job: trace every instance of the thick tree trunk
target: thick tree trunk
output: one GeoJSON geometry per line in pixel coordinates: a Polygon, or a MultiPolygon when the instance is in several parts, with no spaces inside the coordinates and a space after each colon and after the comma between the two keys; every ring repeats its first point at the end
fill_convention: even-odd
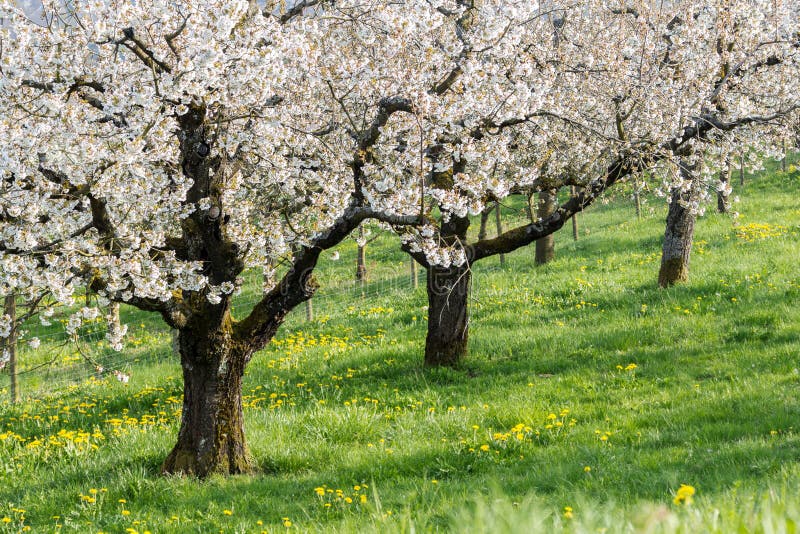
{"type": "Polygon", "coordinates": [[[689,168],[685,163],[680,162],[681,172],[685,180],[689,180],[689,187],[682,188],[678,187],[672,190],[668,212],[662,254],[662,259],[658,282],[661,287],[667,287],[688,280],[690,259],[696,216],[696,211],[693,205],[696,201],[699,190],[698,176],[694,168],[689,168]]]}
{"type": "Polygon", "coordinates": [[[468,301],[471,273],[467,265],[459,267],[444,268],[432,267],[428,269],[427,290],[429,306],[428,313],[428,328],[425,352],[425,366],[455,366],[468,355],[468,301]]]}
{"type": "Polygon", "coordinates": [[[180,330],[179,341],[184,382],[184,397],[180,428],[177,443],[162,466],[164,473],[193,475],[203,477],[213,474],[237,474],[251,471],[252,467],[245,441],[242,405],[242,379],[247,356],[231,339],[230,321],[226,321],[216,332],[203,331],[197,326],[180,330]]]}
{"type": "Polygon", "coordinates": [[[10,378],[10,399],[11,403],[16,403],[19,399],[19,394],[17,378],[17,339],[18,335],[16,305],[16,299],[14,295],[5,296],[4,307],[4,313],[10,317],[11,321],[11,330],[8,337],[4,341],[4,348],[7,352],[8,360],[8,370],[10,378]]]}
{"type": "MultiPolygon", "coordinates": [[[[536,240],[535,251],[535,264],[542,265],[548,263],[554,259],[554,235],[550,234],[542,238],[536,240]]],[[[557,190],[544,190],[539,193],[539,201],[537,210],[537,214],[540,219],[544,219],[552,215],[558,207],[557,198],[557,190]]]]}

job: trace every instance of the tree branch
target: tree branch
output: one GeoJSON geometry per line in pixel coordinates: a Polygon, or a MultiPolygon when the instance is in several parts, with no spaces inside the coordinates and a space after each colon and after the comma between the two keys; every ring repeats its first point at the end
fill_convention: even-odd
{"type": "Polygon", "coordinates": [[[767,123],[783,117],[796,110],[799,106],[793,106],[785,110],[766,116],[747,116],[731,121],[725,122],[710,114],[695,119],[695,124],[686,127],[681,135],[664,143],[652,154],[645,158],[634,158],[630,156],[621,156],[608,167],[604,177],[591,183],[580,193],[572,197],[558,208],[552,215],[538,222],[514,228],[492,239],[481,240],[466,247],[468,261],[472,263],[481,259],[501,253],[509,253],[557,231],[573,216],[592,204],[606,190],[634,173],[670,157],[685,155],[690,140],[694,138],[704,140],[712,130],[729,131],[752,124],[767,123]]]}
{"type": "Polygon", "coordinates": [[[345,211],[329,229],[314,238],[310,244],[303,247],[295,254],[291,267],[278,284],[258,302],[248,317],[234,325],[234,335],[237,340],[251,348],[253,352],[261,349],[272,337],[288,313],[298,305],[312,297],[318,287],[313,277],[313,271],[322,252],[339,244],[366,219],[373,219],[397,226],[413,225],[422,222],[419,216],[406,216],[389,214],[359,206],[359,201],[354,195],[345,211]]]}

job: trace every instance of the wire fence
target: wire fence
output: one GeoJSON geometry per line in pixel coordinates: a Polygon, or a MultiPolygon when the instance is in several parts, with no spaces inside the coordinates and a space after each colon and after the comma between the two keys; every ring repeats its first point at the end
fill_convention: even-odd
{"type": "MultiPolygon", "coordinates": [[[[28,334],[17,345],[18,368],[16,375],[17,389],[22,397],[36,397],[58,393],[70,387],[112,375],[125,382],[137,367],[161,363],[174,365],[178,373],[179,358],[175,351],[173,333],[157,314],[139,311],[124,305],[120,309],[121,322],[129,328],[122,351],[113,350],[106,338],[109,323],[101,316],[80,328],[76,335],[70,335],[57,323],[66,322],[67,312],[51,318],[53,326],[23,325],[28,334]],[[36,348],[30,346],[28,341],[34,334],[38,341],[36,348]]],[[[415,264],[417,275],[413,277],[409,259],[403,269],[377,271],[366,281],[357,281],[354,276],[346,281],[342,279],[342,267],[331,273],[332,280],[326,281],[323,274],[320,288],[313,298],[290,313],[283,328],[302,329],[313,323],[317,325],[331,317],[344,316],[354,308],[377,306],[387,301],[393,302],[401,295],[412,295],[422,306],[425,302],[426,271],[415,264]]],[[[233,298],[233,312],[236,317],[245,314],[261,299],[262,277],[260,273],[250,272],[245,275],[241,293],[233,298]]],[[[0,376],[0,403],[9,398],[10,374],[4,371],[0,376]]],[[[474,297],[484,288],[480,276],[473,276],[471,293],[474,297]]],[[[481,274],[497,270],[501,267],[497,263],[480,267],[481,274]]]]}
{"type": "MultiPolygon", "coordinates": [[[[109,324],[101,317],[83,326],[76,336],[70,336],[57,322],[66,322],[67,313],[52,318],[53,325],[26,324],[23,328],[28,334],[17,346],[18,366],[16,376],[19,391],[24,396],[34,397],[58,392],[70,386],[113,374],[124,380],[136,367],[161,362],[174,364],[177,372],[179,360],[173,347],[173,333],[157,314],[142,312],[123,305],[120,315],[122,322],[130,328],[122,351],[114,351],[106,339],[109,324]],[[39,342],[35,349],[26,341],[35,336],[39,342]]],[[[388,266],[384,263],[372,261],[373,266],[382,268],[371,269],[369,281],[358,281],[355,276],[356,268],[355,262],[344,261],[334,269],[314,274],[321,283],[320,289],[306,305],[293,310],[286,319],[284,329],[304,328],[316,319],[346,315],[350,308],[369,307],[380,298],[390,300],[413,291],[421,306],[425,301],[426,272],[417,265],[417,277],[411,275],[410,258],[406,257],[406,261],[388,266]]],[[[248,272],[240,294],[235,296],[233,305],[235,317],[243,316],[261,299],[263,280],[260,272],[248,272]]],[[[480,300],[494,294],[496,290],[483,282],[483,276],[502,268],[502,257],[499,262],[483,263],[473,271],[470,293],[472,299],[480,300]]],[[[504,221],[512,224],[529,217],[524,207],[503,205],[504,221]]],[[[0,403],[9,397],[10,375],[7,369],[0,373],[0,403]]],[[[744,166],[741,165],[740,186],[744,181],[744,166]]],[[[787,164],[785,159],[778,164],[784,172],[787,164]]],[[[579,232],[576,225],[573,229],[575,240],[579,232]]],[[[502,232],[499,220],[496,231],[502,232]]]]}

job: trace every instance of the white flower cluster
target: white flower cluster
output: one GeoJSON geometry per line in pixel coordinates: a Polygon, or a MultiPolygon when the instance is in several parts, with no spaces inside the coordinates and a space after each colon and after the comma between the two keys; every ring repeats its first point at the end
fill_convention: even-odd
{"type": "MultiPolygon", "coordinates": [[[[214,227],[244,266],[265,269],[265,290],[276,284],[274,267],[331,230],[355,199],[372,212],[391,217],[423,215],[427,221],[475,215],[512,194],[598,180],[618,154],[635,154],[640,162],[672,157],[665,148],[690,128],[715,119],[720,128],[709,133],[706,174],[710,178],[743,143],[761,154],[777,155],[787,128],[783,116],[800,105],[800,62],[796,45],[800,27],[800,2],[785,0],[676,0],[667,7],[657,2],[482,0],[473,6],[455,0],[387,2],[335,1],[289,17],[247,1],[77,1],[61,24],[41,24],[14,0],[0,0],[0,255],[0,287],[47,289],[56,302],[69,306],[88,281],[101,281],[100,299],[131,302],[168,302],[184,292],[203,293],[211,304],[221,303],[237,289],[235,281],[208,281],[207,251],[182,239],[200,226],[214,227]],[[189,147],[189,123],[200,121],[203,142],[189,147]],[[208,162],[204,174],[192,174],[197,161],[208,162]]],[[[411,247],[439,266],[460,265],[467,260],[462,246],[438,238],[439,229],[427,224],[401,232],[411,247]]],[[[666,161],[654,170],[664,177],[666,191],[681,180],[666,161]]],[[[72,333],[99,312],[79,312],[68,317],[67,330],[72,333]]],[[[47,1],[42,6],[49,18],[64,5],[47,1]]],[[[6,320],[0,320],[0,337],[10,330],[6,320]]]]}

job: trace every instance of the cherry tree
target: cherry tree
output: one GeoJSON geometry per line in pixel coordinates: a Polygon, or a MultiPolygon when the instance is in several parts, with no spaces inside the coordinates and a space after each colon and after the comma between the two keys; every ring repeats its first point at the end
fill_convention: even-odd
{"type": "Polygon", "coordinates": [[[429,316],[425,358],[426,365],[457,364],[467,353],[469,288],[472,265],[484,258],[513,251],[551,234],[612,186],[647,171],[661,177],[671,207],[665,239],[661,283],[667,285],[687,271],[694,217],[703,209],[703,198],[694,192],[701,152],[706,154],[705,179],[725,166],[734,151],[744,143],[766,154],[776,154],[797,109],[800,5],[788,2],[639,2],[583,2],[579,4],[552,2],[532,8],[517,26],[511,22],[490,46],[473,42],[488,32],[493,4],[474,2],[464,8],[479,15],[463,18],[455,31],[462,43],[447,90],[462,99],[471,82],[467,74],[497,68],[493,89],[505,96],[483,111],[462,105],[455,110],[462,117],[427,152],[435,162],[428,183],[441,215],[435,224],[418,231],[405,247],[428,271],[429,316]],[[551,192],[568,184],[582,189],[548,215],[490,239],[469,240],[470,216],[507,195],[551,192]],[[504,59],[490,56],[501,51],[505,39],[514,42],[504,59]],[[537,96],[517,105],[520,94],[537,96]],[[450,250],[451,257],[444,256],[442,244],[450,250]]]}
{"type": "MultiPolygon", "coordinates": [[[[321,253],[337,244],[367,218],[398,225],[415,223],[419,216],[372,206],[363,192],[370,180],[360,172],[363,155],[379,136],[390,114],[410,104],[399,98],[380,99],[356,128],[325,137],[326,130],[335,131],[329,88],[317,63],[325,26],[338,24],[334,18],[304,17],[304,4],[285,11],[246,2],[45,2],[42,12],[30,17],[13,2],[0,2],[0,15],[6,22],[0,31],[0,179],[0,245],[3,287],[14,287],[13,277],[25,277],[32,286],[49,290],[54,301],[69,307],[87,283],[102,305],[117,301],[158,313],[177,331],[185,386],[179,440],[163,465],[164,471],[197,474],[245,472],[252,468],[243,433],[241,390],[243,371],[255,352],[267,345],[288,312],[314,294],[313,270],[321,253]],[[246,267],[263,267],[268,291],[247,317],[233,319],[230,304],[246,267]],[[309,98],[322,98],[313,106],[307,106],[309,98]],[[282,262],[288,266],[282,270],[271,267],[282,262]]],[[[66,327],[74,332],[88,312],[84,310],[72,314],[66,327]]]]}
{"type": "MultiPolygon", "coordinates": [[[[660,8],[644,1],[614,4],[599,0],[578,3],[511,0],[415,0],[369,4],[352,0],[306,0],[296,3],[94,0],[44,1],[41,15],[30,17],[11,0],[0,0],[0,145],[0,259],[67,307],[87,283],[102,305],[117,301],[158,313],[177,332],[184,380],[184,403],[177,443],[163,465],[166,473],[239,473],[251,469],[242,422],[241,383],[246,364],[271,340],[288,312],[311,297],[317,287],[312,275],[320,255],[371,219],[400,233],[409,252],[428,269],[429,318],[426,363],[455,364],[466,351],[470,266],[486,257],[514,250],[554,231],[610,187],[647,167],[669,169],[696,144],[712,141],[724,147],[731,131],[773,123],[796,106],[798,5],[769,1],[673,2],[660,8]],[[583,189],[547,218],[471,243],[466,239],[471,216],[511,195],[555,189],[566,183],[583,189]],[[231,303],[247,268],[262,268],[267,292],[247,317],[233,317],[231,303]],[[716,35],[725,33],[738,45],[717,54],[716,35]],[[728,74],[719,74],[723,59],[733,66],[728,74]]],[[[67,328],[78,328],[85,313],[74,313],[67,328]]],[[[12,285],[4,269],[0,284],[12,285]]]]}

